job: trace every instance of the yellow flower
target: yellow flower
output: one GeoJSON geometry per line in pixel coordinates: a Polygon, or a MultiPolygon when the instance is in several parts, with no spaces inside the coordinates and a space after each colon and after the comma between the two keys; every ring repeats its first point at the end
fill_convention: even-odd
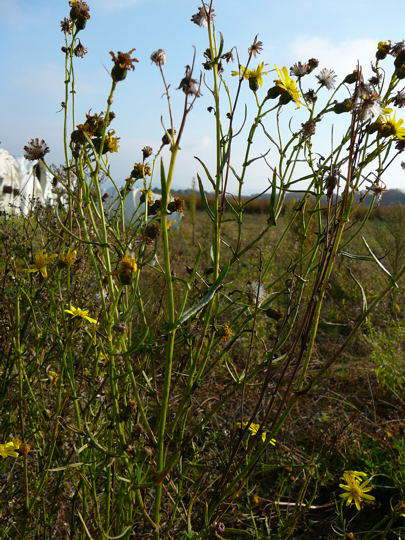
{"type": "MultiPolygon", "coordinates": [[[[252,435],[252,436],[256,436],[259,430],[260,426],[260,425],[255,423],[251,423],[248,429],[252,435]]],[[[236,425],[239,428],[244,428],[250,423],[246,422],[237,422],[236,425]]],[[[261,436],[263,442],[267,439],[267,435],[264,431],[263,433],[262,431],[261,436]]],[[[276,440],[274,439],[270,439],[269,443],[275,446],[276,440]]]]}
{"type": "Polygon", "coordinates": [[[295,102],[298,109],[302,103],[299,99],[302,97],[297,85],[296,81],[291,78],[286,67],[283,67],[281,71],[276,64],[275,68],[277,72],[279,79],[275,81],[276,85],[280,88],[286,93],[288,93],[295,102]]]}
{"type": "Polygon", "coordinates": [[[396,112],[390,116],[386,115],[379,118],[378,121],[379,126],[379,130],[382,135],[387,137],[390,136],[395,137],[401,140],[405,140],[405,126],[403,126],[404,120],[396,118],[396,112]]]}
{"type": "Polygon", "coordinates": [[[366,474],[358,471],[345,471],[343,475],[343,479],[347,484],[338,484],[344,491],[344,493],[340,494],[340,497],[345,500],[347,506],[353,503],[360,512],[361,506],[363,502],[376,500],[373,496],[368,494],[373,488],[369,485],[370,479],[364,481],[361,479],[366,477],[366,474]]]}
{"type": "Polygon", "coordinates": [[[47,270],[46,266],[54,259],[58,256],[56,254],[52,255],[46,254],[44,249],[42,249],[33,254],[33,263],[30,268],[22,270],[31,273],[36,272],[40,272],[43,277],[46,278],[48,274],[47,275],[47,270]]]}
{"type": "Polygon", "coordinates": [[[72,266],[74,263],[76,259],[77,254],[77,250],[69,248],[65,253],[59,253],[58,259],[59,258],[60,263],[65,266],[72,266]]]}
{"type": "Polygon", "coordinates": [[[79,308],[75,308],[75,307],[71,305],[69,309],[63,311],[71,315],[72,315],[73,318],[78,317],[82,318],[94,324],[97,324],[97,320],[90,317],[88,313],[88,310],[83,310],[79,308]]]}
{"type": "Polygon", "coordinates": [[[265,65],[264,62],[260,62],[255,70],[249,70],[245,67],[241,65],[240,67],[240,71],[231,71],[232,76],[238,76],[243,78],[249,80],[250,89],[254,90],[254,87],[261,87],[263,84],[263,75],[266,75],[270,72],[266,71],[263,71],[265,65]]]}
{"type": "Polygon", "coordinates": [[[137,264],[135,259],[131,257],[129,251],[127,250],[124,257],[119,261],[117,270],[111,273],[118,276],[119,280],[122,285],[129,285],[133,277],[137,270],[137,264]]]}
{"type": "Polygon", "coordinates": [[[0,444],[0,455],[2,458],[11,457],[17,457],[20,455],[15,451],[17,447],[15,447],[13,442],[9,442],[4,444],[0,444]]]}

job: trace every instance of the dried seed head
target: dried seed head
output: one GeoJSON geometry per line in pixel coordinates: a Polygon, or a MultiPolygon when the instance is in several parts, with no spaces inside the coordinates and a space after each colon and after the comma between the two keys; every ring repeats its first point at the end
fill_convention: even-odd
{"type": "Polygon", "coordinates": [[[263,49],[263,42],[261,41],[256,41],[249,47],[248,51],[249,55],[253,55],[255,57],[259,54],[260,54],[263,49]]]}
{"type": "Polygon", "coordinates": [[[302,131],[301,131],[303,138],[308,138],[314,135],[316,130],[316,121],[314,120],[309,120],[306,122],[301,124],[302,126],[302,131]]]}
{"type": "Polygon", "coordinates": [[[395,106],[401,108],[405,106],[405,88],[401,90],[396,94],[396,95],[393,102],[395,106]]]}
{"type": "Polygon", "coordinates": [[[323,68],[316,77],[318,80],[320,85],[325,87],[329,90],[335,88],[335,81],[337,77],[336,73],[332,70],[325,68],[323,68]]]}
{"type": "Polygon", "coordinates": [[[61,31],[65,33],[66,34],[72,34],[73,22],[70,18],[65,17],[64,19],[60,21],[60,23],[61,31]]]}
{"type": "Polygon", "coordinates": [[[114,331],[122,334],[126,332],[127,327],[126,323],[122,322],[113,325],[113,329],[114,331]]]}
{"type": "Polygon", "coordinates": [[[131,58],[131,53],[135,50],[134,48],[125,53],[119,50],[116,56],[111,50],[110,53],[114,66],[111,71],[111,75],[114,81],[117,82],[124,80],[126,77],[128,69],[132,71],[135,69],[134,63],[140,61],[136,58],[131,58]]]}
{"type": "Polygon", "coordinates": [[[372,92],[368,94],[366,93],[361,96],[360,102],[357,106],[357,110],[359,115],[359,120],[366,120],[370,118],[377,117],[384,113],[380,103],[380,98],[379,94],[375,92],[372,92]]]}
{"type": "Polygon", "coordinates": [[[200,89],[200,85],[197,80],[191,77],[192,73],[190,66],[186,66],[186,70],[185,77],[182,79],[178,88],[182,90],[187,95],[193,95],[196,97],[200,97],[201,95],[200,89]]]}
{"type": "Polygon", "coordinates": [[[308,72],[308,64],[303,64],[303,63],[299,61],[294,64],[294,65],[290,67],[290,74],[300,78],[307,74],[308,72]]]}
{"type": "Polygon", "coordinates": [[[29,160],[33,161],[43,159],[46,154],[49,153],[49,148],[43,139],[41,140],[37,138],[30,140],[26,146],[23,147],[25,152],[24,157],[29,160]]]}
{"type": "Polygon", "coordinates": [[[82,58],[87,54],[88,50],[85,46],[83,46],[79,39],[79,42],[74,49],[74,55],[79,58],[82,58]]]}
{"type": "Polygon", "coordinates": [[[131,178],[136,180],[144,178],[144,176],[150,176],[151,174],[151,169],[148,163],[135,163],[133,169],[131,173],[131,178]]]}
{"type": "Polygon", "coordinates": [[[145,146],[142,150],[143,158],[144,160],[151,156],[153,152],[153,151],[152,147],[148,146],[145,146]]]}
{"type": "Polygon", "coordinates": [[[203,6],[199,7],[197,12],[191,17],[191,21],[195,24],[201,27],[206,26],[208,22],[212,23],[215,16],[215,10],[204,2],[203,6]]]}
{"type": "Polygon", "coordinates": [[[158,66],[162,66],[165,64],[166,60],[166,51],[162,49],[158,49],[151,54],[150,58],[153,63],[158,66]]]}

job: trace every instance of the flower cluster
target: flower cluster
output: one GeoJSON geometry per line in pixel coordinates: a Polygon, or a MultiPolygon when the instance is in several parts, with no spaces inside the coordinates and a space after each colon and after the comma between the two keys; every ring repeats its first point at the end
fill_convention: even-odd
{"type": "Polygon", "coordinates": [[[77,125],[76,130],[73,131],[71,135],[71,142],[73,146],[74,155],[77,157],[80,147],[91,140],[92,143],[97,152],[100,152],[102,146],[103,150],[102,153],[104,154],[108,152],[117,152],[119,138],[114,136],[116,131],[110,130],[105,134],[103,142],[103,132],[110,124],[115,117],[115,113],[110,112],[107,119],[102,110],[100,114],[91,114],[90,111],[86,115],[86,121],[82,124],[77,125]]]}

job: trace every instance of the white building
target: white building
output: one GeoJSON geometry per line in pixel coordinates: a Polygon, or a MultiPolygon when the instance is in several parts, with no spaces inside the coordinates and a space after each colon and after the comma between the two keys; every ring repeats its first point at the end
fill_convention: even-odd
{"type": "Polygon", "coordinates": [[[46,204],[54,204],[57,198],[56,194],[52,192],[52,176],[47,170],[45,166],[40,162],[36,163],[27,160],[23,157],[16,159],[7,151],[0,148],[0,212],[4,212],[8,214],[16,214],[21,213],[26,215],[35,203],[46,204]]]}

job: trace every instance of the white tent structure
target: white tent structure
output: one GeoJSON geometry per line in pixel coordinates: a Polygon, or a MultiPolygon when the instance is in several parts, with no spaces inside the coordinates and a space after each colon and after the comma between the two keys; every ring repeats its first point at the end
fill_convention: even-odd
{"type": "MultiPolygon", "coordinates": [[[[140,224],[143,220],[143,216],[145,215],[145,202],[141,202],[141,198],[143,193],[143,190],[139,188],[132,189],[132,199],[128,197],[129,201],[128,201],[130,209],[131,221],[136,224],[140,224]]],[[[167,220],[171,225],[172,229],[178,230],[180,226],[181,220],[183,215],[182,212],[175,211],[177,212],[173,212],[167,216],[167,220]]],[[[150,192],[151,197],[153,201],[161,199],[161,195],[154,193],[155,192],[150,192]]],[[[148,216],[148,220],[152,219],[156,216],[148,216]]]]}
{"type": "Polygon", "coordinates": [[[0,211],[9,214],[17,214],[21,213],[26,215],[35,203],[46,204],[53,204],[57,201],[57,196],[52,190],[52,176],[42,163],[34,163],[22,157],[17,159],[4,149],[0,149],[0,211]]]}

